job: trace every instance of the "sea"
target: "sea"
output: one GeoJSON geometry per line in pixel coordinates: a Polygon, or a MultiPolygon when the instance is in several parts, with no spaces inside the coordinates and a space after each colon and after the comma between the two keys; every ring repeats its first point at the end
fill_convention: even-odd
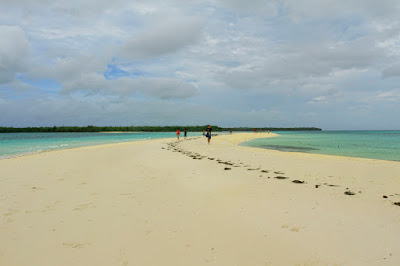
{"type": "MultiPolygon", "coordinates": [[[[289,152],[297,152],[321,154],[354,157],[377,159],[395,161],[400,161],[400,131],[283,131],[281,132],[276,132],[279,136],[271,138],[254,139],[240,144],[240,145],[289,152]]],[[[126,132],[122,133],[0,133],[0,159],[52,150],[63,149],[104,144],[166,138],[176,138],[175,132],[159,132],[155,133],[143,132],[126,132]]],[[[188,132],[188,136],[201,136],[203,132],[188,132]]]]}
{"type": "Polygon", "coordinates": [[[298,131],[293,131],[289,132],[276,132],[279,136],[271,138],[254,139],[240,144],[240,145],[289,152],[296,152],[320,154],[353,157],[376,159],[394,161],[400,161],[400,131],[298,131]]]}
{"type": "MultiPolygon", "coordinates": [[[[0,133],[0,159],[2,159],[45,151],[71,148],[104,144],[136,141],[145,140],[165,138],[176,138],[176,132],[159,132],[155,133],[147,132],[134,132],[112,133],[60,133],[0,133]]],[[[188,132],[188,136],[198,136],[202,135],[202,132],[188,132]]],[[[183,132],[181,132],[181,137],[183,137],[183,132]]]]}

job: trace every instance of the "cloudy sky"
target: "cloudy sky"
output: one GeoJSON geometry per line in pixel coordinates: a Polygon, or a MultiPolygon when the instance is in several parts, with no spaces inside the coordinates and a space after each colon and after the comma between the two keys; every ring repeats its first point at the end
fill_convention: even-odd
{"type": "Polygon", "coordinates": [[[190,0],[149,0],[145,1],[105,0],[0,0],[0,125],[14,127],[68,125],[198,125],[211,124],[223,126],[278,127],[316,126],[325,129],[400,129],[400,0],[190,0]]]}

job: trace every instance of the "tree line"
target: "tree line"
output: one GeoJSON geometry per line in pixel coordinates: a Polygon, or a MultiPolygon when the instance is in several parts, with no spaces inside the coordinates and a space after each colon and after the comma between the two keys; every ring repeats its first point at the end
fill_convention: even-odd
{"type": "MultiPolygon", "coordinates": [[[[117,132],[115,131],[124,132],[174,132],[178,129],[182,131],[185,129],[190,132],[201,132],[206,129],[207,125],[201,126],[106,126],[102,127],[89,125],[85,127],[68,126],[64,126],[42,127],[27,127],[23,128],[5,127],[0,127],[0,133],[31,133],[54,132],[117,132]]],[[[287,128],[267,127],[259,128],[241,127],[225,128],[217,126],[212,126],[213,131],[253,131],[254,129],[258,130],[281,131],[320,131],[321,129],[313,127],[303,127],[287,128]]]]}

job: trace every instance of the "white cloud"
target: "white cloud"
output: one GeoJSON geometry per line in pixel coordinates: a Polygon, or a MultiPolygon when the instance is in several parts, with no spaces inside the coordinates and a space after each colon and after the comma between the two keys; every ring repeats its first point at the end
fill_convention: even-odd
{"type": "Polygon", "coordinates": [[[133,37],[121,48],[121,56],[134,59],[138,59],[158,56],[175,52],[196,42],[201,37],[203,25],[203,21],[199,19],[187,18],[182,18],[178,19],[170,18],[165,21],[159,21],[157,26],[152,27],[145,29],[145,31],[138,36],[133,37]]]}
{"type": "MultiPolygon", "coordinates": [[[[387,110],[381,105],[398,103],[398,78],[400,74],[399,59],[400,21],[398,17],[400,1],[392,0],[378,1],[370,0],[357,0],[353,1],[281,0],[264,1],[260,0],[201,0],[191,1],[175,0],[125,1],[87,0],[67,2],[59,0],[15,1],[2,0],[0,4],[0,73],[0,92],[9,104],[1,110],[8,113],[15,111],[13,103],[23,109],[25,103],[19,98],[27,98],[38,104],[34,108],[37,117],[56,121],[56,116],[63,117],[64,121],[71,121],[57,105],[76,108],[67,112],[72,117],[82,117],[83,124],[93,121],[103,124],[114,121],[116,116],[126,117],[117,121],[123,124],[131,119],[140,124],[149,121],[175,124],[181,121],[208,122],[194,111],[207,105],[207,119],[220,123],[229,123],[233,125],[273,123],[290,126],[298,122],[290,116],[294,113],[319,114],[297,118],[305,123],[322,122],[333,118],[328,106],[342,111],[337,115],[346,116],[352,106],[370,106],[369,110],[387,110]],[[134,105],[138,106],[135,117],[122,115],[134,105]],[[54,116],[46,114],[50,109],[54,111],[54,116]],[[81,107],[78,96],[83,98],[81,107]],[[180,115],[185,109],[189,114],[180,115]]],[[[352,114],[352,119],[363,121],[361,112],[352,114]]],[[[27,127],[35,120],[32,115],[27,127]]],[[[12,115],[7,115],[9,121],[14,121],[12,115]]],[[[334,121],[340,126],[340,118],[334,121]]]]}
{"type": "Polygon", "coordinates": [[[389,67],[383,71],[383,76],[384,78],[395,77],[400,77],[400,64],[396,64],[398,65],[394,65],[389,67]]]}
{"type": "Polygon", "coordinates": [[[20,72],[27,68],[25,64],[27,63],[29,54],[29,43],[22,29],[16,26],[4,26],[0,25],[0,84],[9,82],[14,80],[16,73],[20,72]]]}

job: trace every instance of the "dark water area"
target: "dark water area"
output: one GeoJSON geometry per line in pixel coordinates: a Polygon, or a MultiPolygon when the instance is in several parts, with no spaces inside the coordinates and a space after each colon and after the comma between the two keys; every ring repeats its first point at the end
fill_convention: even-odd
{"type": "Polygon", "coordinates": [[[257,147],[260,148],[275,150],[287,152],[308,152],[317,151],[318,149],[310,147],[301,147],[295,146],[277,145],[261,145],[257,147]]]}

